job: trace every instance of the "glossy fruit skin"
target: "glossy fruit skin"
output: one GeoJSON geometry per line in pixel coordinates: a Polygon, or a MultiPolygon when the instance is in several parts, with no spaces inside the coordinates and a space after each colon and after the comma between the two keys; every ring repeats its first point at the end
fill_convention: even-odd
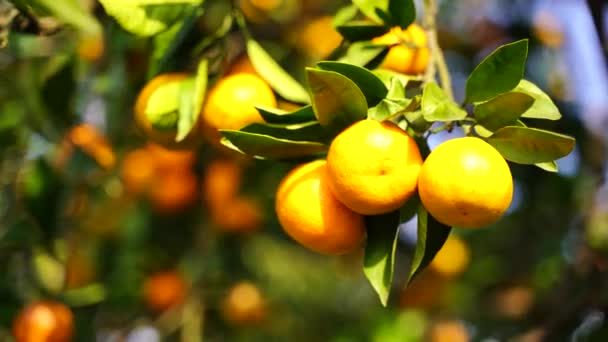
{"type": "Polygon", "coordinates": [[[337,198],[350,209],[358,213],[366,215],[375,215],[389,212],[398,209],[415,193],[418,180],[418,175],[422,162],[420,152],[414,140],[396,125],[390,122],[378,122],[370,119],[357,122],[346,129],[335,138],[330,146],[327,159],[329,185],[337,198]]]}
{"type": "Polygon", "coordinates": [[[430,56],[430,52],[427,46],[427,39],[426,34],[422,28],[416,24],[411,24],[405,31],[399,27],[394,27],[387,33],[379,37],[374,38],[372,41],[377,44],[394,45],[390,49],[381,66],[381,67],[401,73],[414,75],[423,73],[426,69],[430,56]],[[411,43],[414,47],[406,45],[411,43]]]}
{"type": "Polygon", "coordinates": [[[74,318],[71,310],[64,304],[58,302],[42,300],[32,303],[23,308],[16,318],[13,323],[13,332],[16,342],[67,342],[71,340],[74,329],[74,318]]]}
{"type": "Polygon", "coordinates": [[[194,127],[191,132],[184,140],[177,142],[175,140],[177,133],[177,127],[173,130],[161,130],[153,126],[146,114],[146,108],[151,97],[161,86],[174,82],[180,82],[191,76],[185,73],[165,73],[155,77],[144,86],[137,97],[134,109],[135,121],[136,125],[146,138],[153,142],[161,145],[167,148],[174,149],[191,149],[195,147],[200,143],[198,135],[198,126],[194,127]]]}
{"type": "Polygon", "coordinates": [[[339,46],[343,38],[335,29],[332,23],[333,18],[329,16],[321,16],[310,21],[303,26],[300,32],[297,33],[296,42],[297,47],[310,57],[316,60],[324,59],[330,55],[332,51],[339,46]]]}
{"type": "Polygon", "coordinates": [[[255,284],[247,281],[242,281],[232,287],[222,301],[222,313],[225,320],[233,324],[240,325],[249,325],[261,322],[266,317],[266,304],[262,294],[255,284]]]}
{"type": "Polygon", "coordinates": [[[254,106],[275,107],[277,104],[275,96],[269,85],[259,77],[249,73],[238,73],[227,76],[219,81],[209,92],[201,114],[204,135],[214,144],[218,145],[221,138],[218,129],[228,129],[237,130],[251,123],[259,123],[263,122],[262,117],[254,106]]]}
{"type": "Polygon", "coordinates": [[[153,311],[157,312],[161,312],[180,304],[185,300],[188,289],[188,285],[182,275],[175,271],[165,271],[150,275],[144,283],[143,294],[146,305],[153,311]]]}
{"type": "Polygon", "coordinates": [[[443,246],[435,256],[429,266],[431,269],[440,275],[446,277],[454,277],[464,272],[470,264],[470,250],[466,242],[459,237],[453,234],[451,234],[445,242],[443,246]]]}
{"type": "Polygon", "coordinates": [[[508,209],[512,199],[513,189],[513,180],[508,164],[496,149],[481,139],[474,137],[465,137],[446,141],[435,148],[426,159],[421,170],[418,183],[418,188],[421,201],[430,214],[441,223],[451,226],[463,228],[481,228],[495,223],[508,209]]]}
{"type": "Polygon", "coordinates": [[[279,221],[287,234],[302,245],[314,251],[324,254],[337,255],[351,252],[360,246],[365,236],[364,218],[346,207],[336,198],[329,188],[326,161],[318,160],[300,166],[293,170],[284,178],[279,186],[276,197],[275,208],[279,221]]]}

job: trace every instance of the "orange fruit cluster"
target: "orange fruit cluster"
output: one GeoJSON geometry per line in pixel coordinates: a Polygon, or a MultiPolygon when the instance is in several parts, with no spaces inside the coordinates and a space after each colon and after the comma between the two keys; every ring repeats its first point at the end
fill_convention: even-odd
{"type": "Polygon", "coordinates": [[[188,207],[196,201],[198,194],[198,182],[193,167],[196,157],[192,151],[180,151],[168,150],[158,145],[149,144],[146,146],[132,151],[126,154],[122,162],[121,175],[122,182],[126,192],[131,195],[146,195],[158,211],[164,213],[174,213],[188,207]]]}
{"type": "Polygon", "coordinates": [[[227,232],[251,232],[258,229],[263,221],[263,211],[259,203],[251,197],[246,196],[239,193],[241,187],[242,173],[242,166],[236,161],[229,159],[218,159],[213,161],[208,165],[204,176],[203,185],[203,198],[207,206],[212,222],[220,229],[227,232]]]}

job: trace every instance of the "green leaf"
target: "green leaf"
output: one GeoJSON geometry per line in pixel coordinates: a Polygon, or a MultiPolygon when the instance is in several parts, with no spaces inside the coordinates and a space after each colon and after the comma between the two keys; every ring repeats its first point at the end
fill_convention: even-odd
{"type": "Polygon", "coordinates": [[[365,217],[367,236],[363,265],[363,269],[365,275],[376,292],[383,306],[387,305],[389,295],[393,278],[394,271],[395,255],[397,249],[399,221],[399,211],[395,211],[387,214],[365,217]]]}
{"type": "Polygon", "coordinates": [[[382,100],[377,106],[369,109],[367,117],[374,120],[379,121],[383,121],[392,117],[396,115],[401,112],[405,112],[409,110],[413,102],[412,99],[403,98],[398,100],[386,99],[382,100]]]}
{"type": "Polygon", "coordinates": [[[374,106],[387,96],[388,90],[382,81],[370,71],[362,67],[350,64],[337,62],[324,61],[317,64],[318,67],[324,70],[337,72],[348,78],[356,84],[365,96],[369,107],[374,106]]]}
{"type": "Polygon", "coordinates": [[[389,89],[393,78],[396,78],[400,80],[404,87],[407,87],[411,83],[418,83],[422,81],[422,77],[417,75],[408,75],[399,73],[388,69],[379,68],[372,71],[389,89]]]}
{"type": "Polygon", "coordinates": [[[150,65],[148,69],[148,77],[150,78],[168,69],[171,64],[175,60],[174,56],[179,48],[187,38],[188,34],[196,23],[198,17],[202,11],[200,9],[199,11],[195,11],[184,20],[179,21],[166,30],[154,36],[153,45],[154,46],[151,59],[150,65]]]}
{"type": "Polygon", "coordinates": [[[575,146],[575,139],[572,137],[544,130],[532,128],[512,126],[508,126],[498,130],[491,136],[486,141],[496,148],[503,156],[506,159],[513,162],[523,164],[534,164],[553,161],[569,154],[575,146]]]}
{"type": "Polygon", "coordinates": [[[100,0],[100,2],[108,14],[116,19],[117,22],[127,31],[133,34],[141,36],[153,36],[168,29],[179,21],[190,15],[199,5],[203,3],[203,0],[130,0],[100,0]]]}
{"type": "Polygon", "coordinates": [[[351,4],[343,7],[338,10],[334,16],[332,22],[332,26],[337,27],[343,25],[355,18],[358,13],[358,9],[357,6],[351,4]]]}
{"type": "Polygon", "coordinates": [[[386,11],[388,9],[389,1],[387,0],[352,0],[353,4],[355,4],[364,15],[373,20],[379,23],[383,23],[383,20],[377,15],[376,8],[386,11]]]}
{"type": "Polygon", "coordinates": [[[389,47],[385,45],[380,45],[365,41],[363,42],[356,42],[351,44],[348,48],[345,54],[338,59],[338,62],[346,63],[373,69],[382,63],[389,50],[389,47]]]}
{"type": "Polygon", "coordinates": [[[526,80],[521,80],[515,89],[517,91],[527,94],[535,99],[534,104],[520,117],[527,118],[532,118],[553,120],[557,120],[561,118],[561,115],[558,108],[553,102],[550,97],[539,88],[531,82],[526,80]]]}
{"type": "Polygon", "coordinates": [[[524,93],[514,91],[502,94],[486,102],[476,104],[474,108],[474,114],[477,122],[489,130],[494,131],[502,127],[512,124],[525,112],[534,104],[534,98],[524,93]]]}
{"type": "Polygon", "coordinates": [[[440,250],[450,234],[451,228],[435,220],[427,211],[421,203],[418,209],[417,219],[418,223],[417,234],[417,242],[410,270],[408,283],[412,281],[433,259],[439,250],[440,250]]]}
{"type": "Polygon", "coordinates": [[[177,129],[176,141],[179,142],[186,138],[189,133],[195,126],[202,108],[207,86],[207,71],[208,61],[205,59],[200,62],[197,71],[196,77],[191,78],[186,81],[181,82],[180,87],[180,98],[179,117],[177,125],[178,131],[177,129]]]}
{"type": "Polygon", "coordinates": [[[316,155],[327,150],[327,146],[321,143],[316,142],[296,141],[275,138],[265,135],[234,130],[220,130],[224,137],[221,142],[226,146],[230,148],[245,154],[254,156],[260,159],[293,159],[316,155]]]}
{"type": "Polygon", "coordinates": [[[528,39],[523,39],[500,47],[493,52],[480,63],[472,72],[466,82],[466,93],[465,100],[469,103],[488,100],[500,94],[511,90],[517,86],[523,77],[528,50],[528,39]]]}
{"type": "Polygon", "coordinates": [[[312,105],[308,105],[291,112],[286,112],[279,110],[275,108],[267,108],[258,106],[256,108],[261,115],[265,122],[273,124],[290,124],[303,123],[311,121],[316,120],[312,105]]]}
{"type": "Polygon", "coordinates": [[[556,162],[554,161],[549,161],[551,162],[547,162],[537,163],[534,165],[548,172],[550,172],[554,173],[558,172],[558,166],[556,162]]]}
{"type": "Polygon", "coordinates": [[[252,39],[247,40],[247,53],[252,64],[255,69],[269,84],[280,96],[289,101],[300,103],[309,103],[310,101],[306,89],[284,70],[263,48],[259,43],[252,39]]]}
{"type": "Polygon", "coordinates": [[[328,135],[322,126],[316,120],[311,122],[282,125],[272,124],[254,123],[241,128],[240,131],[265,135],[280,139],[295,141],[316,142],[324,143],[329,141],[328,135]]]}
{"type": "Polygon", "coordinates": [[[383,25],[371,24],[370,25],[369,21],[355,20],[356,21],[351,21],[341,25],[336,26],[336,30],[342,35],[344,39],[351,41],[363,41],[370,40],[374,38],[382,35],[388,32],[388,27],[383,25]]]}
{"type": "Polygon", "coordinates": [[[467,112],[447,96],[443,90],[434,82],[430,82],[423,88],[422,103],[422,112],[425,120],[429,122],[441,121],[446,122],[464,119],[467,115],[467,112]]]}
{"type": "Polygon", "coordinates": [[[337,133],[357,121],[365,119],[367,114],[367,103],[364,95],[354,82],[348,78],[336,72],[310,68],[306,68],[306,74],[310,90],[310,94],[314,111],[318,121],[322,126],[327,127],[332,131],[337,133]]]}
{"type": "Polygon", "coordinates": [[[388,12],[391,16],[391,26],[399,26],[404,29],[414,22],[416,18],[416,11],[415,6],[413,0],[389,0],[388,12]]]}
{"type": "Polygon", "coordinates": [[[188,89],[188,84],[185,84],[182,88],[182,82],[188,82],[188,80],[167,83],[160,86],[151,94],[145,108],[145,115],[147,116],[153,127],[163,130],[175,130],[177,127],[179,119],[179,113],[182,103],[182,97],[181,92],[188,89]]]}
{"type": "Polygon", "coordinates": [[[93,36],[99,36],[102,32],[102,28],[98,21],[81,6],[78,2],[70,1],[42,0],[32,0],[27,3],[30,5],[37,6],[43,9],[63,22],[76,28],[93,36]]]}

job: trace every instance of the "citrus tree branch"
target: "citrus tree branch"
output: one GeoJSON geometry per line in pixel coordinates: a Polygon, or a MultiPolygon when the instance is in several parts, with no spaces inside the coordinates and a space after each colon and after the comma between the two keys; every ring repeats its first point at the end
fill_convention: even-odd
{"type": "Polygon", "coordinates": [[[436,72],[438,72],[441,85],[443,89],[450,99],[454,100],[450,75],[445,58],[438,42],[437,33],[436,17],[438,12],[437,0],[424,0],[424,25],[427,33],[431,55],[431,59],[425,75],[425,84],[435,79],[436,72]]]}

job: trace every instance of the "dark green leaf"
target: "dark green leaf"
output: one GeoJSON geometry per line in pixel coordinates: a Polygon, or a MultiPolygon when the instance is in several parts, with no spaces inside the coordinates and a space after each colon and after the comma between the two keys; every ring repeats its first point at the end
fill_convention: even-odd
{"type": "Polygon", "coordinates": [[[388,12],[391,16],[391,26],[399,26],[404,29],[414,22],[416,17],[416,11],[415,6],[413,0],[389,0],[388,12]]]}
{"type": "Polygon", "coordinates": [[[255,107],[261,115],[265,122],[273,124],[290,124],[303,123],[315,120],[316,118],[313,110],[312,105],[308,105],[291,112],[282,112],[274,108],[255,107]]]}
{"type": "Polygon", "coordinates": [[[173,24],[169,29],[154,36],[153,45],[154,45],[150,65],[148,71],[148,77],[150,78],[168,69],[171,64],[171,61],[175,60],[174,56],[180,46],[185,40],[189,32],[196,23],[199,12],[196,11],[185,19],[173,24]]]}
{"type": "Polygon", "coordinates": [[[451,228],[439,222],[432,217],[421,204],[418,209],[417,219],[418,223],[417,236],[417,242],[410,270],[408,283],[412,281],[416,275],[420,273],[433,259],[438,251],[440,250],[450,234],[451,228]]]}
{"type": "Polygon", "coordinates": [[[382,81],[371,72],[365,68],[350,64],[345,63],[324,61],[317,64],[320,69],[337,72],[348,78],[356,84],[365,96],[369,107],[374,106],[387,96],[388,90],[382,81]]]}
{"type": "Polygon", "coordinates": [[[476,104],[474,108],[474,114],[477,122],[489,130],[494,131],[502,127],[512,124],[525,112],[534,104],[534,98],[523,93],[514,91],[502,94],[486,102],[476,104]]]}
{"type": "Polygon", "coordinates": [[[265,135],[280,139],[295,141],[314,142],[319,142],[324,143],[328,141],[328,135],[322,126],[316,120],[311,122],[285,125],[270,124],[254,123],[240,129],[240,131],[265,135]]]}
{"type": "Polygon", "coordinates": [[[76,118],[69,114],[74,112],[74,95],[76,92],[75,65],[73,60],[57,57],[47,62],[50,64],[54,62],[59,64],[52,74],[48,76],[40,92],[41,98],[46,108],[53,116],[54,124],[58,126],[62,125],[67,127],[75,122],[76,118]]]}
{"type": "Polygon", "coordinates": [[[337,26],[336,29],[346,40],[353,41],[361,41],[370,40],[373,38],[380,36],[384,34],[388,31],[388,27],[383,25],[371,24],[367,21],[350,21],[350,22],[337,26]]]}
{"type": "Polygon", "coordinates": [[[270,136],[260,134],[244,132],[233,130],[220,130],[224,137],[221,143],[230,148],[243,153],[263,159],[293,159],[315,155],[325,151],[327,146],[317,142],[310,142],[294,141],[274,138],[270,136]]]}
{"type": "Polygon", "coordinates": [[[376,8],[386,11],[388,8],[389,0],[352,0],[353,4],[355,4],[363,14],[369,18],[374,20],[379,23],[383,23],[383,19],[379,17],[377,13],[376,8]]]}
{"type": "Polygon", "coordinates": [[[345,54],[338,59],[339,62],[347,63],[373,69],[381,64],[389,50],[388,46],[384,45],[378,45],[371,42],[355,42],[349,46],[345,54]]]}
{"type": "Polygon", "coordinates": [[[510,161],[522,164],[534,164],[552,161],[565,156],[571,152],[575,144],[574,138],[564,135],[544,130],[532,128],[512,126],[508,126],[498,130],[486,140],[502,154],[504,158],[510,161]]]}
{"type": "Polygon", "coordinates": [[[418,209],[420,205],[420,200],[417,194],[416,194],[406,202],[399,210],[400,214],[399,222],[403,223],[408,221],[412,219],[417,213],[418,209]]]}
{"type": "Polygon", "coordinates": [[[550,172],[554,173],[558,172],[558,166],[556,162],[554,161],[549,161],[551,162],[547,162],[537,163],[534,165],[548,172],[550,172]]]}
{"type": "Polygon", "coordinates": [[[310,101],[306,89],[284,70],[262,47],[259,43],[254,40],[250,39],[247,42],[247,53],[255,69],[270,85],[277,93],[287,100],[298,103],[309,103],[310,101]]]}
{"type": "Polygon", "coordinates": [[[467,112],[447,96],[443,90],[434,82],[429,82],[423,90],[422,103],[422,112],[425,120],[429,122],[441,121],[446,122],[464,119],[467,116],[467,112]]]}
{"type": "Polygon", "coordinates": [[[488,100],[500,94],[513,89],[517,86],[523,77],[528,50],[528,40],[524,39],[500,47],[493,52],[480,63],[473,71],[467,80],[466,87],[466,102],[470,103],[488,100]]]}
{"type": "Polygon", "coordinates": [[[367,114],[367,103],[364,95],[354,82],[348,78],[336,72],[307,68],[306,73],[310,90],[310,94],[314,111],[319,123],[336,133],[351,125],[354,122],[365,119],[367,114]]]}
{"type": "Polygon", "coordinates": [[[367,236],[363,266],[364,273],[372,286],[378,295],[383,306],[387,305],[389,295],[393,278],[395,257],[395,253],[397,248],[399,219],[399,211],[395,211],[387,214],[372,216],[366,216],[365,220],[366,224],[367,236]]]}
{"type": "Polygon", "coordinates": [[[515,90],[526,94],[533,97],[535,100],[534,104],[520,117],[525,118],[533,118],[553,120],[557,120],[561,118],[561,115],[558,108],[553,102],[550,97],[539,88],[531,82],[526,80],[522,80],[515,89],[515,90]]]}

